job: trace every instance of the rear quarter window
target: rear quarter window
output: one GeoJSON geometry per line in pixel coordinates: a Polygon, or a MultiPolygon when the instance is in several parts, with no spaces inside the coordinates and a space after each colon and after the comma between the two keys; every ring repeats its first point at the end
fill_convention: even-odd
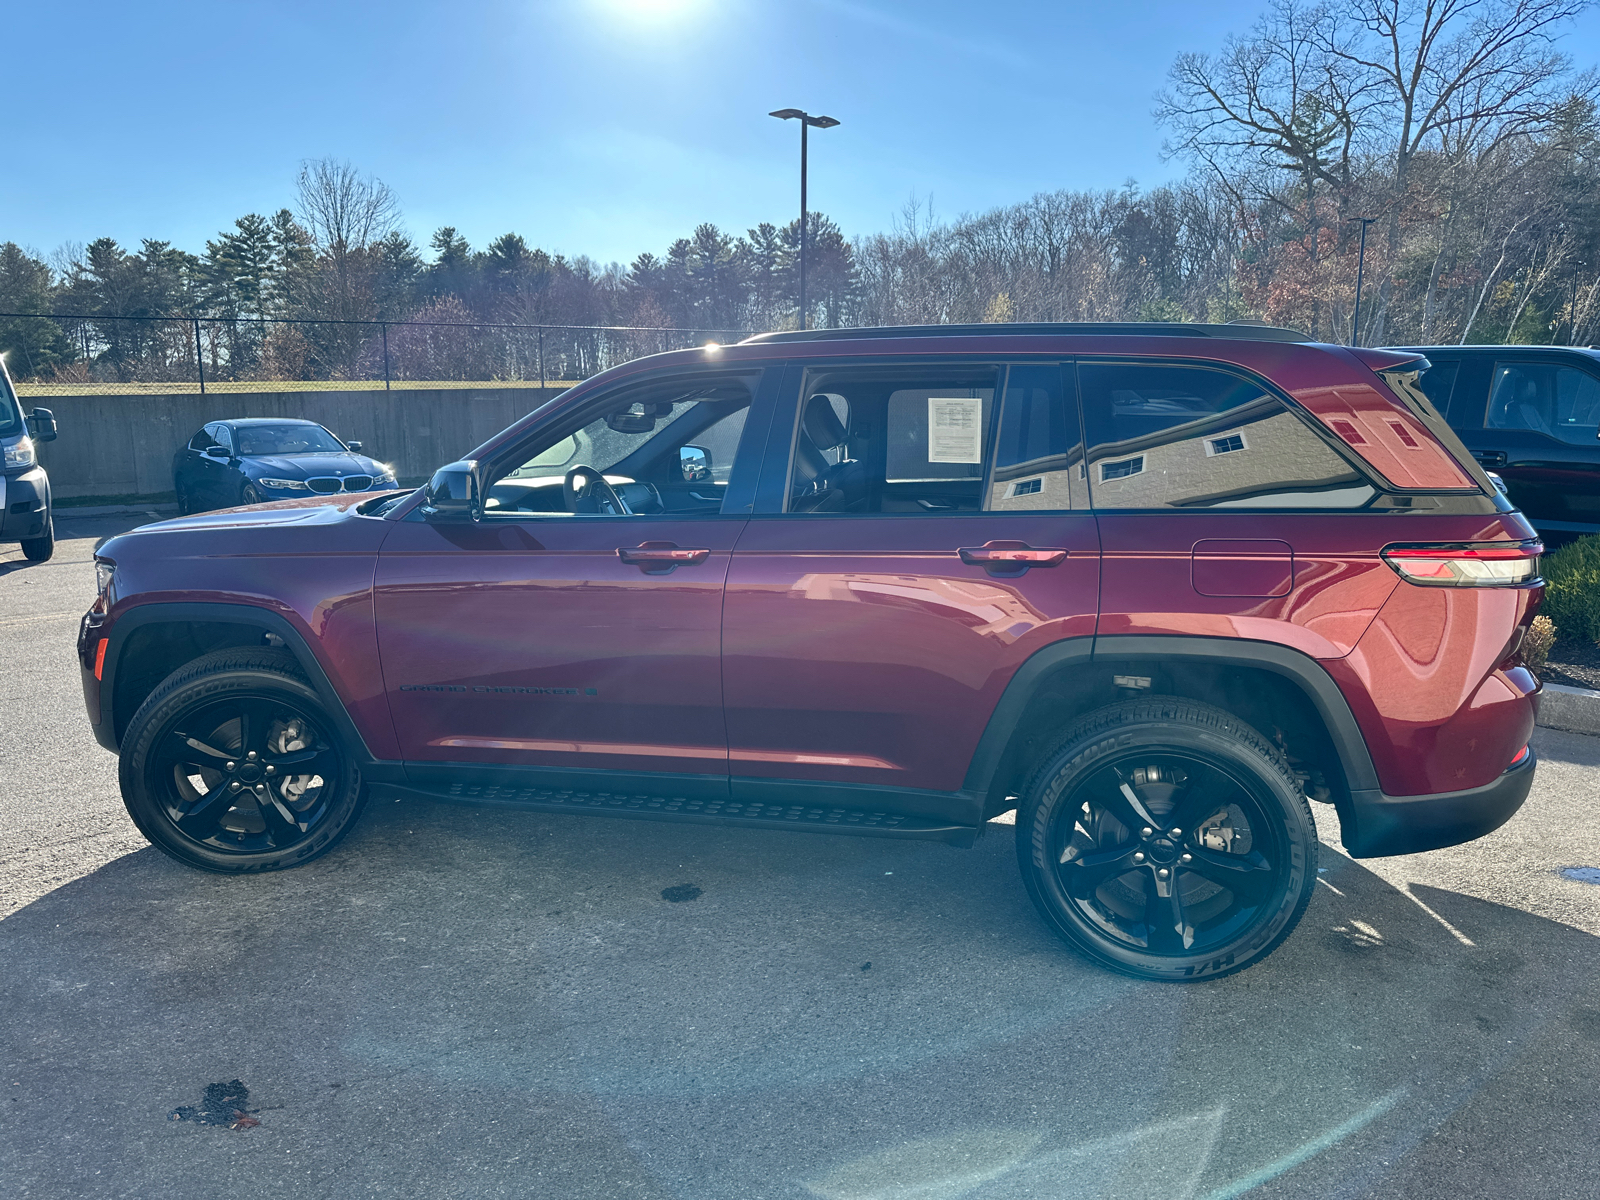
{"type": "Polygon", "coordinates": [[[1245,377],[1215,368],[1147,363],[1081,363],[1078,368],[1087,443],[1085,476],[1095,509],[1218,508],[1281,509],[1334,509],[1362,507],[1375,499],[1376,491],[1349,463],[1283,401],[1245,377]]]}

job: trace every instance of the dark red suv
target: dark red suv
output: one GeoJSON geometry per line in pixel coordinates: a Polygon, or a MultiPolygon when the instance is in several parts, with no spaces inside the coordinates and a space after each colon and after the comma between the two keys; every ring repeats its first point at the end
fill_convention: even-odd
{"type": "Polygon", "coordinates": [[[293,501],[159,523],[110,540],[98,553],[103,587],[79,638],[87,707],[100,742],[121,754],[121,785],[131,816],[157,847],[195,867],[244,873],[296,865],[326,851],[349,828],[369,794],[410,794],[638,818],[972,843],[990,819],[1015,808],[1020,868],[1041,913],[1073,946],[1107,966],[1152,979],[1207,979],[1243,969],[1288,936],[1312,894],[1318,845],[1308,799],[1333,804],[1350,853],[1383,856],[1461,843],[1502,825],[1529,792],[1537,684],[1517,655],[1540,595],[1539,544],[1424,397],[1420,355],[1313,345],[1291,331],[1242,326],[1019,325],[799,332],[646,358],[592,379],[550,402],[410,494],[293,501]]]}

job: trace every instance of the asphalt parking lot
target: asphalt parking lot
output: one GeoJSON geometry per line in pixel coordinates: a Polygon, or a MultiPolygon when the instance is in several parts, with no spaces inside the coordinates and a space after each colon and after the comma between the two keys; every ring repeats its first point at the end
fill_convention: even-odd
{"type": "MultiPolygon", "coordinates": [[[[629,822],[393,801],[373,805],[339,850],[299,871],[236,880],[183,869],[146,845],[121,810],[113,757],[94,745],[83,714],[72,638],[94,588],[89,552],[95,538],[134,520],[62,520],[57,558],[33,567],[8,545],[0,558],[0,1190],[4,1197],[607,1197],[993,1200],[1015,1197],[1595,1197],[1600,1145],[1600,887],[1561,876],[1562,867],[1600,866],[1600,740],[1541,729],[1535,793],[1511,824],[1478,843],[1421,856],[1355,863],[1328,845],[1316,898],[1295,936],[1263,965],[1224,981],[1188,988],[1125,981],[1077,960],[1037,920],[1017,877],[1008,825],[972,848],[629,822]],[[247,1086],[254,1127],[235,1129],[170,1116],[233,1079],[247,1086]]],[[[1338,842],[1331,809],[1315,808],[1325,841],[1338,842]]]]}

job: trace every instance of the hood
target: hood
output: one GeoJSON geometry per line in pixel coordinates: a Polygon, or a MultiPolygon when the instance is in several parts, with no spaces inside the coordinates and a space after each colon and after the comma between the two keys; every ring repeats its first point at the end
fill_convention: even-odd
{"type": "Polygon", "coordinates": [[[300,480],[320,476],[379,475],[382,467],[366,455],[346,453],[311,453],[313,454],[245,456],[239,460],[244,468],[254,468],[257,473],[267,476],[300,480]]]}
{"type": "Polygon", "coordinates": [[[347,493],[282,500],[175,518],[137,527],[134,531],[195,529],[250,526],[289,525],[315,521],[339,515],[352,507],[408,489],[394,489],[374,492],[347,493]]]}

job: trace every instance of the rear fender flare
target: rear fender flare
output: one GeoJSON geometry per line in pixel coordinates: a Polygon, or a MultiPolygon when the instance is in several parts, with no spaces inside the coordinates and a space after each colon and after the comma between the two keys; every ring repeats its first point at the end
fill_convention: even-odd
{"type": "Polygon", "coordinates": [[[1199,662],[1266,670],[1287,679],[1302,692],[1324,724],[1344,774],[1348,791],[1378,791],[1380,786],[1368,747],[1349,705],[1333,679],[1316,660],[1300,652],[1274,643],[1222,638],[1132,635],[1076,639],[1055,643],[1034,653],[1014,674],[992,714],[971,761],[963,789],[986,796],[993,785],[1010,739],[1043,683],[1061,667],[1084,667],[1099,659],[1122,661],[1199,662]]]}

